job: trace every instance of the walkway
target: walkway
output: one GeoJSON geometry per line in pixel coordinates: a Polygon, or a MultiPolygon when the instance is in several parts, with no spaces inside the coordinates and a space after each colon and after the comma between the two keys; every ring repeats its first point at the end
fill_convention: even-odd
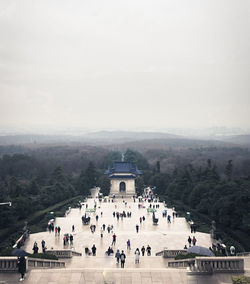
{"type": "MultiPolygon", "coordinates": [[[[113,232],[117,235],[116,245],[112,248],[117,249],[124,250],[127,256],[126,268],[147,267],[161,268],[166,267],[167,263],[162,257],[155,257],[155,253],[161,251],[166,247],[169,249],[183,249],[185,243],[188,247],[187,239],[189,235],[197,237],[197,245],[209,247],[211,243],[210,235],[208,234],[197,232],[191,235],[189,226],[184,218],[176,218],[172,219],[172,209],[164,207],[163,203],[158,203],[161,207],[156,211],[156,216],[159,220],[158,225],[153,225],[152,218],[152,213],[147,213],[148,201],[142,204],[146,207],[138,209],[138,202],[135,202],[131,199],[126,200],[127,205],[120,199],[116,199],[114,203],[110,202],[98,202],[96,198],[97,204],[97,208],[96,212],[90,214],[91,218],[90,224],[96,224],[96,231],[94,234],[90,232],[89,226],[82,225],[81,217],[85,212],[85,205],[80,209],[72,209],[70,213],[65,217],[56,218],[56,225],[59,225],[62,229],[60,237],[55,237],[54,233],[44,232],[31,234],[28,242],[26,243],[25,250],[32,253],[33,244],[36,240],[39,246],[39,251],[41,251],[41,242],[44,238],[48,249],[63,249],[63,233],[73,234],[74,240],[73,250],[83,253],[83,257],[74,257],[67,262],[67,267],[96,268],[96,267],[115,268],[116,264],[114,257],[109,257],[105,256],[105,252],[112,243],[112,237],[113,233],[109,233],[105,230],[103,239],[100,236],[100,229],[103,224],[114,226],[113,232]],[[152,249],[152,256],[147,256],[141,257],[141,261],[139,265],[135,266],[134,261],[134,252],[137,247],[141,248],[143,244],[145,246],[150,245],[152,249]],[[125,218],[117,220],[112,214],[114,211],[123,212],[132,212],[132,218],[125,218]],[[96,257],[90,256],[85,256],[84,250],[87,245],[90,249],[94,243],[97,248],[97,252],[96,257]],[[168,223],[167,218],[162,218],[162,210],[167,209],[168,214],[171,215],[171,223],[168,223]],[[129,238],[131,242],[131,251],[127,251],[126,247],[126,243],[129,238]],[[140,224],[139,217],[145,216],[146,220],[140,224]],[[136,233],[136,224],[139,224],[139,233],[136,233]],[[75,227],[75,232],[71,232],[73,223],[75,227]],[[99,216],[99,220],[94,219],[97,214],[99,216]],[[101,212],[103,212],[103,216],[101,218],[101,212]]],[[[92,198],[87,200],[88,208],[94,208],[94,199],[92,198]]],[[[72,248],[69,244],[66,248],[72,248]]]]}

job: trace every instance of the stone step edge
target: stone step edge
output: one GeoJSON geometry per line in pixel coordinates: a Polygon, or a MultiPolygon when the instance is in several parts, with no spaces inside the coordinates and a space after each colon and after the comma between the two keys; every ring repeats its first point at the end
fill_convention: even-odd
{"type": "MultiPolygon", "coordinates": [[[[147,273],[156,272],[165,272],[172,271],[186,273],[187,271],[186,269],[180,268],[145,268],[120,268],[121,267],[113,268],[108,267],[106,268],[67,268],[53,269],[48,268],[47,271],[54,272],[58,272],[60,273],[72,271],[70,272],[77,272],[81,271],[86,272],[90,271],[91,272],[96,271],[115,272],[119,271],[130,272],[149,272],[147,273]]],[[[36,269],[31,271],[37,273],[44,271],[44,269],[36,269]]]]}

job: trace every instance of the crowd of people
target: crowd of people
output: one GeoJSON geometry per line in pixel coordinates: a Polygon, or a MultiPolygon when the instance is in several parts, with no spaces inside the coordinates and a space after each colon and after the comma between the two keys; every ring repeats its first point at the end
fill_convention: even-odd
{"type": "MultiPolygon", "coordinates": [[[[99,226],[100,230],[100,241],[104,236],[105,232],[111,235],[111,245],[107,249],[104,254],[107,256],[112,256],[116,258],[116,262],[121,265],[122,269],[124,267],[126,258],[125,249],[121,250],[116,247],[118,235],[114,232],[115,228],[113,224],[98,224],[99,216],[100,215],[101,219],[103,216],[103,212],[99,212],[100,214],[96,214],[96,208],[101,209],[101,202],[98,206],[97,200],[94,200],[94,207],[95,211],[93,212],[94,216],[89,217],[90,214],[84,216],[86,219],[88,216],[90,221],[94,217],[96,222],[91,224],[89,227],[92,234],[95,234],[99,226]]],[[[148,207],[151,210],[155,210],[160,208],[159,200],[154,197],[152,193],[144,194],[139,201],[138,206],[138,209],[145,208],[146,204],[142,202],[148,202],[148,207]],[[145,205],[139,206],[141,203],[145,205]]],[[[137,247],[134,252],[135,260],[136,264],[140,262],[140,257],[147,256],[151,256],[151,249],[150,245],[143,246],[141,248],[137,247]]],[[[129,210],[123,210],[119,207],[120,210],[117,210],[118,204],[110,205],[115,207],[115,211],[111,212],[112,216],[118,220],[125,218],[131,218],[132,212],[129,210]]],[[[76,226],[72,225],[72,234],[65,233],[63,236],[63,245],[67,246],[68,244],[73,245],[73,233],[75,233],[75,227],[76,226]]],[[[89,248],[87,245],[85,248],[85,254],[87,255],[96,256],[97,250],[96,244],[94,244],[89,248]]],[[[143,223],[146,219],[145,215],[138,216],[138,222],[135,226],[135,232],[139,233],[143,223]]],[[[171,216],[173,219],[177,217],[177,213],[173,209],[173,215],[168,215],[166,209],[162,211],[162,217],[167,218],[167,222],[171,224],[171,216]]],[[[55,235],[59,237],[61,229],[59,225],[54,227],[54,224],[49,224],[49,231],[51,232],[55,231],[55,235]]],[[[193,235],[192,239],[189,235],[188,240],[189,246],[196,245],[197,240],[193,235]]],[[[131,250],[132,248],[130,239],[128,239],[125,245],[127,249],[127,253],[131,254],[131,250]]],[[[89,203],[83,204],[79,203],[79,210],[85,207],[87,212],[91,212],[89,208],[89,203]]],[[[46,248],[44,239],[42,245],[42,249],[45,253],[46,248]]],[[[38,252],[38,246],[34,244],[33,248],[34,252],[38,252]]],[[[126,207],[130,208],[125,200],[123,200],[123,205],[126,209],[126,207]]],[[[134,196],[134,203],[136,200],[134,196]]],[[[114,199],[115,197],[111,198],[114,199]]]]}

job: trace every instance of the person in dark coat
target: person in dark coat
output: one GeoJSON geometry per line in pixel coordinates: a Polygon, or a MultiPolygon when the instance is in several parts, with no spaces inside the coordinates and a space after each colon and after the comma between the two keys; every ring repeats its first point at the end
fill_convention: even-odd
{"type": "Polygon", "coordinates": [[[24,280],[24,276],[26,271],[26,260],[24,256],[22,256],[18,258],[17,263],[18,267],[18,271],[21,275],[20,281],[23,281],[24,280]]]}
{"type": "Polygon", "coordinates": [[[92,255],[95,256],[96,254],[96,250],[95,243],[92,247],[92,255]]]}
{"type": "Polygon", "coordinates": [[[123,250],[122,251],[122,252],[120,256],[121,264],[121,268],[125,268],[124,267],[126,256],[123,250]]]}

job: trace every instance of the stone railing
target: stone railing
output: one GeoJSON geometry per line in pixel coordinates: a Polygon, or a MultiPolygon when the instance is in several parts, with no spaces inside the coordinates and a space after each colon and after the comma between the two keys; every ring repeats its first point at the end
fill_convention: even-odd
{"type": "Polygon", "coordinates": [[[4,257],[0,257],[0,272],[14,272],[18,270],[17,261],[17,257],[11,256],[2,256],[4,257]]]}
{"type": "Polygon", "coordinates": [[[72,258],[72,250],[68,249],[70,250],[46,250],[46,254],[50,254],[54,255],[59,258],[72,258]]]}
{"type": "Polygon", "coordinates": [[[187,250],[170,250],[164,249],[163,257],[166,258],[174,258],[178,255],[180,254],[185,255],[187,254],[187,250]]]}
{"type": "Polygon", "coordinates": [[[78,252],[70,250],[71,249],[67,249],[63,250],[48,250],[47,249],[46,254],[50,254],[54,255],[59,258],[72,258],[72,256],[82,256],[82,254],[78,252]]]}
{"type": "Polygon", "coordinates": [[[250,252],[243,252],[241,253],[237,253],[236,256],[250,256],[250,252]]]}
{"type": "Polygon", "coordinates": [[[48,260],[32,258],[28,258],[28,268],[46,268],[65,268],[65,262],[54,260],[48,260]]]}
{"type": "Polygon", "coordinates": [[[76,252],[77,251],[72,251],[72,256],[82,256],[82,253],[76,252]]]}
{"type": "MultiPolygon", "coordinates": [[[[65,263],[60,261],[55,260],[39,259],[26,257],[26,269],[41,268],[63,268],[65,267],[65,263]]],[[[17,261],[17,257],[13,256],[14,257],[8,256],[3,256],[5,257],[0,257],[0,272],[14,272],[18,271],[17,261]]]]}
{"type": "Polygon", "coordinates": [[[163,256],[165,250],[167,250],[167,247],[164,247],[162,251],[157,252],[155,255],[158,256],[163,256]]]}
{"type": "Polygon", "coordinates": [[[163,256],[164,252],[164,250],[161,251],[156,253],[155,255],[158,256],[163,256]]]}
{"type": "Polygon", "coordinates": [[[177,268],[182,268],[189,267],[189,272],[187,273],[194,274],[200,274],[223,273],[243,273],[244,271],[244,260],[243,258],[235,257],[197,257],[194,259],[187,259],[172,261],[168,262],[168,267],[177,268]]]}
{"type": "Polygon", "coordinates": [[[189,267],[193,265],[194,265],[195,261],[195,259],[184,259],[182,260],[177,260],[168,262],[168,267],[175,268],[184,268],[189,267]]]}
{"type": "Polygon", "coordinates": [[[224,273],[228,272],[233,273],[235,272],[240,273],[244,272],[244,260],[243,258],[235,257],[196,257],[195,262],[193,269],[194,272],[198,272],[219,273],[224,273]]]}

